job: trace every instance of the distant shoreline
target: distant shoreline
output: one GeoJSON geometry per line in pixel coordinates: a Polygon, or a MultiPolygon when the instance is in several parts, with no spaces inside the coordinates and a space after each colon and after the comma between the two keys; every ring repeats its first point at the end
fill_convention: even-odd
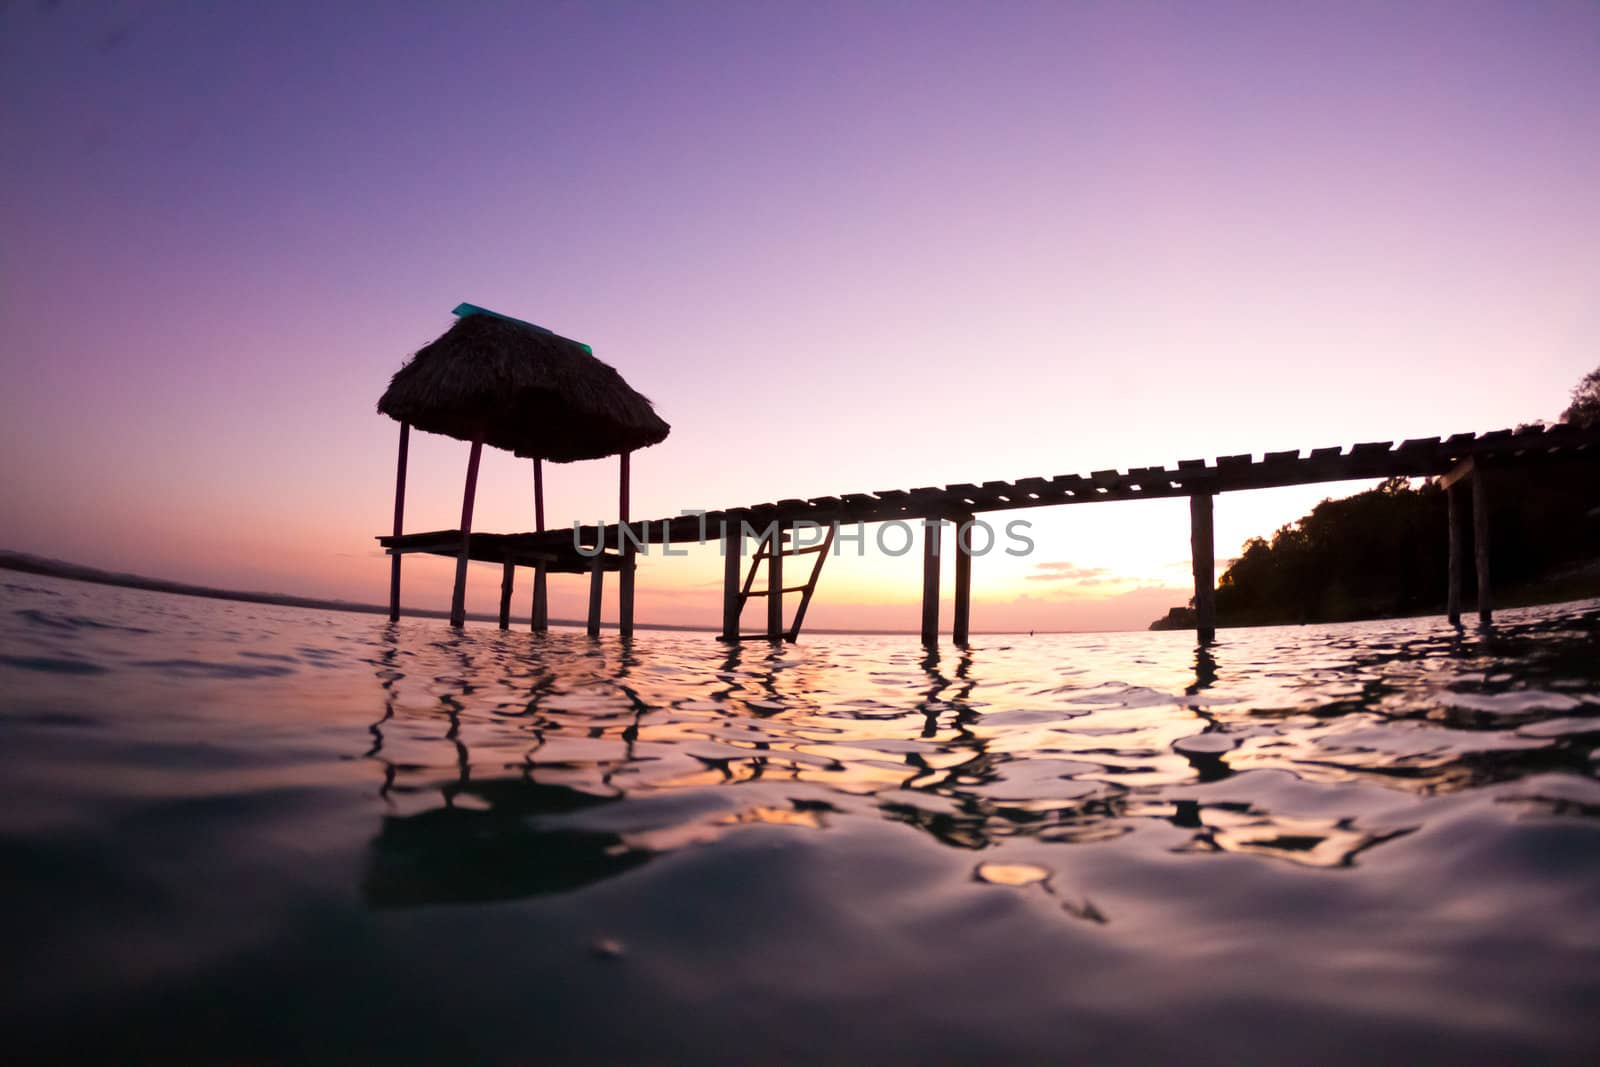
{"type": "MultiPolygon", "coordinates": [[[[9,550],[0,550],[0,570],[153,592],[245,603],[388,616],[387,606],[275,593],[227,590],[102,569],[9,550]]],[[[1509,596],[1499,605],[1509,609],[1580,601],[1600,597],[1586,585],[1580,589],[1543,590],[1556,595],[1551,599],[1529,597],[1526,589],[1509,596]]],[[[973,636],[1014,637],[1068,634],[1162,632],[1153,626],[1148,629],[1106,630],[975,631],[973,636]]],[[[863,630],[815,628],[807,631],[813,634],[875,636],[916,636],[917,630],[863,630]]],[[[714,634],[720,632],[714,627],[665,624],[635,623],[638,630],[714,634]]],[[[447,611],[402,608],[402,617],[447,620],[447,611]]],[[[1342,622],[1380,621],[1385,618],[1417,618],[1440,612],[1419,613],[1348,620],[1342,622]]],[[[585,625],[582,620],[552,619],[551,626],[582,629],[585,625]]],[[[1274,623],[1257,626],[1225,626],[1221,629],[1245,629],[1305,625],[1309,623],[1274,623]]],[[[474,622],[497,623],[498,616],[470,612],[466,618],[474,622]]],[[[615,623],[602,623],[602,628],[615,631],[615,623]]]]}
{"type": "MultiPolygon", "coordinates": [[[[387,606],[265,592],[227,590],[102,569],[10,550],[0,550],[0,569],[95,584],[211,599],[279,606],[388,616],[387,606]]],[[[635,629],[712,634],[719,632],[715,627],[648,623],[638,622],[635,629]]],[[[814,628],[808,632],[821,634],[898,635],[915,634],[915,630],[849,630],[814,628]]],[[[402,617],[434,619],[447,619],[449,612],[441,610],[401,608],[402,617]]],[[[583,620],[550,619],[551,626],[584,628],[583,620]]],[[[498,616],[470,612],[467,617],[470,621],[496,623],[498,616]]],[[[602,629],[615,630],[615,623],[602,623],[602,629]]]]}
{"type": "MultiPolygon", "coordinates": [[[[13,551],[0,550],[0,569],[102,585],[218,600],[351,613],[388,615],[388,606],[266,592],[227,590],[102,569],[13,551]]],[[[638,629],[712,633],[714,628],[659,624],[635,623],[638,629]]],[[[402,608],[402,617],[437,619],[448,619],[448,612],[441,610],[402,608]]],[[[584,627],[583,620],[551,619],[551,626],[584,627]]],[[[498,622],[498,616],[470,612],[467,619],[479,622],[498,622]]]]}

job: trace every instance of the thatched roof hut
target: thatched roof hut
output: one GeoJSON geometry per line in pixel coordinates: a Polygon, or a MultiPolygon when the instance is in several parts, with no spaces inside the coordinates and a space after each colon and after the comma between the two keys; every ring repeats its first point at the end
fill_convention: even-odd
{"type": "MultiPolygon", "coordinates": [[[[473,556],[472,519],[481,451],[486,444],[533,460],[534,517],[537,532],[545,530],[542,461],[569,462],[619,455],[619,524],[628,523],[631,452],[664,441],[671,429],[655,412],[649,400],[631,388],[614,368],[594,357],[588,347],[537,326],[464,303],[453,310],[459,319],[446,333],[420,350],[396,373],[378,403],[378,411],[400,422],[392,548],[390,618],[399,619],[406,469],[411,426],[471,443],[464,493],[451,623],[463,625],[467,563],[473,556]]],[[[633,544],[623,548],[619,536],[620,574],[619,630],[627,635],[633,628],[633,544]]],[[[540,631],[547,625],[545,587],[548,553],[535,566],[533,628],[540,631]]],[[[589,632],[598,634],[600,582],[607,562],[597,555],[592,563],[589,632]]],[[[507,558],[504,565],[500,625],[506,628],[515,561],[507,558]]]]}
{"type": "Polygon", "coordinates": [[[469,442],[476,440],[527,457],[565,463],[620,454],[659,443],[667,437],[671,427],[656,414],[650,401],[629,386],[614,368],[592,355],[585,346],[527,323],[471,308],[443,335],[417,352],[394,376],[378,404],[379,412],[424,431],[438,433],[469,442]]]}

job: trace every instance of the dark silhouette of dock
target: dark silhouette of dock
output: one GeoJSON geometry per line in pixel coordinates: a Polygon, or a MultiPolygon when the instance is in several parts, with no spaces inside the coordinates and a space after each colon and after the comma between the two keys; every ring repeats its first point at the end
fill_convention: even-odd
{"type": "MultiPolygon", "coordinates": [[[[1489,544],[1484,470],[1556,464],[1574,464],[1575,477],[1594,477],[1594,461],[1600,457],[1600,429],[1560,424],[1481,433],[1280,452],[1180,461],[1175,466],[1140,468],[795,499],[654,520],[507,534],[446,530],[379,537],[392,556],[421,553],[502,564],[504,574],[499,624],[507,626],[515,569],[591,574],[588,631],[598,633],[604,574],[621,573],[622,632],[632,630],[632,576],[638,548],[720,540],[726,561],[721,636],[727,640],[797,640],[835,533],[840,527],[898,521],[922,526],[924,566],[921,636],[924,644],[937,644],[943,525],[956,525],[953,640],[966,645],[970,632],[970,597],[973,559],[984,554],[971,539],[973,520],[986,513],[1078,504],[1180,497],[1189,498],[1197,633],[1202,642],[1213,641],[1216,627],[1213,519],[1214,499],[1222,493],[1327,482],[1407,476],[1437,478],[1449,493],[1449,601],[1451,622],[1460,620],[1463,530],[1469,496],[1474,526],[1479,618],[1491,620],[1489,544]],[[750,600],[766,601],[765,628],[755,634],[741,631],[742,612],[750,600]],[[784,585],[784,559],[809,554],[817,556],[798,585],[784,585]],[[802,545],[796,531],[804,528],[824,531],[816,543],[802,545]],[[798,597],[794,614],[786,618],[784,597],[798,597]],[[764,588],[753,584],[760,570],[767,572],[764,588]],[[747,556],[743,544],[751,536],[757,546],[747,556]]],[[[622,452],[623,515],[626,520],[627,452],[622,452]]],[[[391,609],[398,612],[398,580],[391,609]]]]}

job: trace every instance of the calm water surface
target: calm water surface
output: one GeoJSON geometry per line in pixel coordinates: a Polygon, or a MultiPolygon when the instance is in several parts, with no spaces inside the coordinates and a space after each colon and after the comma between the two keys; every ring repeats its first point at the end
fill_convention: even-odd
{"type": "Polygon", "coordinates": [[[1600,1038],[1600,602],[1508,613],[1492,632],[1456,634],[1439,619],[1226,632],[1207,654],[1176,633],[980,638],[974,650],[925,656],[910,638],[817,637],[797,647],[724,649],[707,635],[645,634],[629,641],[468,628],[192,599],[0,574],[0,838],[6,1058],[84,1061],[665,1063],[1596,1062],[1600,1038]]]}

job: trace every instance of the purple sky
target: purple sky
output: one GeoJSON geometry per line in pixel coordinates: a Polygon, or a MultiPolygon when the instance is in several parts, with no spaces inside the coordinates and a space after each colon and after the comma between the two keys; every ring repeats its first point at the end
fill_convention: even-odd
{"type": "MultiPolygon", "coordinates": [[[[0,360],[0,546],[215,584],[382,600],[387,566],[370,541],[389,521],[395,425],[372,410],[389,375],[467,299],[584,339],[656,402],[675,434],[636,460],[636,516],[821,494],[1164,463],[1182,458],[1492,429],[1558,413],[1572,384],[1600,360],[1600,6],[1592,3],[440,5],[11,4],[0,7],[0,360]]],[[[1181,500],[1035,513],[1037,556],[978,568],[976,627],[1141,625],[1187,595],[1187,521],[1181,500]]],[[[916,562],[840,560],[812,613],[817,625],[915,623],[916,562]]],[[[641,619],[711,623],[715,560],[646,563],[641,619]]],[[[455,526],[466,446],[433,438],[415,444],[411,526],[455,526]]],[[[1299,515],[1328,489],[1225,496],[1217,507],[1219,553],[1299,515]]],[[[488,457],[477,512],[485,530],[530,526],[527,464],[488,457]]],[[[612,516],[614,465],[564,467],[550,478],[553,520],[612,516]]],[[[408,571],[408,602],[444,606],[449,562],[408,571]]],[[[498,575],[482,568],[471,607],[491,607],[498,575]]],[[[555,613],[576,613],[580,588],[555,589],[555,613]]]]}

